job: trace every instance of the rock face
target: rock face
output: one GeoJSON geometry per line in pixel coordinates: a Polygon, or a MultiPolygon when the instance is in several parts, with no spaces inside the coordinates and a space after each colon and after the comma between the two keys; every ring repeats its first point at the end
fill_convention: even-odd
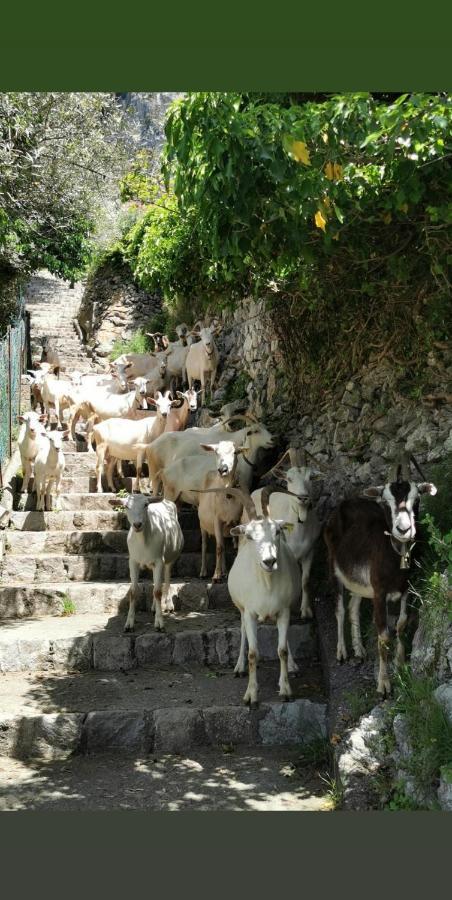
{"type": "Polygon", "coordinates": [[[362,717],[356,726],[349,731],[336,752],[336,765],[343,792],[343,799],[342,808],[352,810],[366,810],[374,808],[378,808],[379,802],[374,780],[384,764],[386,756],[383,739],[388,727],[387,722],[385,708],[380,705],[372,709],[368,715],[362,717]]]}
{"type": "Polygon", "coordinates": [[[130,270],[125,266],[116,266],[107,262],[88,277],[78,316],[78,321],[94,362],[104,368],[109,354],[116,340],[128,340],[134,331],[145,328],[148,321],[160,308],[160,301],[158,297],[152,297],[135,285],[130,270]]]}
{"type": "MultiPolygon", "coordinates": [[[[248,398],[250,410],[258,417],[263,416],[270,429],[285,442],[292,439],[321,461],[334,460],[333,483],[328,485],[332,499],[348,490],[382,480],[387,474],[390,463],[402,448],[414,453],[421,467],[442,459],[452,450],[452,405],[439,402],[424,403],[406,396],[406,391],[398,385],[403,374],[384,357],[380,361],[369,358],[369,363],[345,382],[338,383],[333,393],[318,409],[302,411],[295,413],[287,389],[289,374],[284,372],[283,348],[277,337],[264,301],[247,298],[233,313],[223,313],[224,328],[219,340],[223,363],[218,387],[224,392],[236,384],[238,376],[242,376],[243,394],[248,398]]],[[[445,349],[440,368],[429,368],[429,382],[433,396],[450,392],[452,381],[452,362],[445,349]]]]}

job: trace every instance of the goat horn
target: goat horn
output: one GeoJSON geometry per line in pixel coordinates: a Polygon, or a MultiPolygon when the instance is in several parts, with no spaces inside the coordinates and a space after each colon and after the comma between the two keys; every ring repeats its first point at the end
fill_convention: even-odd
{"type": "Polygon", "coordinates": [[[224,420],[223,424],[225,425],[231,422],[236,421],[252,421],[258,424],[257,420],[253,417],[248,414],[238,414],[231,416],[224,420]]]}
{"type": "Polygon", "coordinates": [[[286,489],[281,488],[277,486],[272,486],[268,485],[263,487],[261,497],[261,501],[263,514],[265,518],[269,518],[268,506],[270,495],[275,492],[285,494],[296,497],[300,499],[296,494],[286,489]]]}
{"type": "Polygon", "coordinates": [[[268,471],[264,473],[261,477],[262,478],[271,473],[277,470],[282,463],[289,452],[289,449],[286,449],[282,456],[275,465],[271,467],[268,471]]]}
{"type": "Polygon", "coordinates": [[[300,464],[299,452],[298,448],[294,447],[289,447],[288,451],[289,455],[290,462],[292,466],[298,467],[300,464]]]}
{"type": "Polygon", "coordinates": [[[420,475],[423,481],[427,481],[427,479],[413,455],[411,455],[410,458],[411,461],[420,475]]]}
{"type": "MultiPolygon", "coordinates": [[[[324,471],[328,472],[332,467],[325,464],[321,462],[309,451],[305,448],[302,448],[306,458],[307,457],[313,460],[318,468],[324,471]]],[[[307,463],[307,459],[305,459],[305,463],[307,463]]]]}

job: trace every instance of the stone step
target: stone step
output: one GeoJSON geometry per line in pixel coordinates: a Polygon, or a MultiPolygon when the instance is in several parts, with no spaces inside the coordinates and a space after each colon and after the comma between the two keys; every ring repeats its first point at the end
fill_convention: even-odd
{"type": "MultiPolygon", "coordinates": [[[[7,553],[2,562],[2,583],[31,583],[38,584],[51,581],[61,582],[82,581],[126,581],[129,576],[129,559],[127,553],[99,553],[67,554],[48,553],[38,554],[32,557],[22,557],[7,553]]],[[[200,568],[200,554],[196,552],[183,552],[174,565],[172,571],[174,577],[198,576],[200,568]]],[[[207,553],[207,572],[213,574],[215,563],[214,553],[207,553]]],[[[232,563],[231,554],[227,554],[227,564],[229,568],[232,563]]]]}
{"type": "MultiPolygon", "coordinates": [[[[62,493],[60,496],[62,511],[90,510],[94,511],[99,510],[107,511],[112,511],[112,507],[110,501],[115,495],[106,492],[102,494],[93,493],[85,491],[86,492],[78,492],[62,493]]],[[[25,511],[17,514],[21,515],[25,515],[27,511],[35,511],[36,499],[34,493],[27,493],[25,500],[25,511]]]]}
{"type": "Polygon", "coordinates": [[[259,707],[251,710],[243,704],[245,680],[233,678],[231,671],[220,668],[192,672],[163,668],[110,675],[91,672],[61,676],[55,673],[39,672],[29,675],[20,673],[5,675],[0,681],[0,756],[22,759],[59,759],[78,754],[121,753],[186,753],[198,747],[296,746],[327,739],[326,708],[317,670],[292,680],[294,699],[289,704],[278,701],[278,664],[268,663],[259,667],[259,707]]]}
{"type": "MultiPolygon", "coordinates": [[[[128,523],[125,513],[116,511],[109,506],[108,509],[55,511],[51,512],[25,511],[21,512],[17,511],[13,512],[10,517],[10,529],[20,532],[69,531],[76,529],[80,531],[110,531],[128,528],[128,523]]],[[[15,537],[8,530],[6,534],[8,542],[13,546],[15,537]]]]}
{"type": "MultiPolygon", "coordinates": [[[[57,582],[34,584],[12,583],[0,586],[0,620],[49,615],[65,615],[69,609],[73,613],[79,614],[112,612],[126,614],[128,607],[128,594],[130,583],[128,579],[124,582],[57,582]]],[[[182,582],[172,578],[171,593],[175,606],[187,608],[194,621],[198,619],[200,611],[204,609],[232,609],[232,603],[225,583],[214,584],[204,579],[186,578],[182,582]]],[[[137,604],[137,610],[146,610],[150,602],[152,582],[146,579],[139,582],[137,604]]]]}
{"type": "MultiPolygon", "coordinates": [[[[25,556],[31,557],[35,555],[48,554],[75,554],[108,553],[114,552],[127,553],[128,522],[123,514],[115,530],[100,530],[105,527],[100,518],[97,530],[75,530],[7,531],[6,536],[6,550],[13,556],[25,556]]],[[[201,536],[199,531],[189,531],[184,534],[184,547],[183,552],[198,552],[201,547],[201,536]]],[[[50,513],[54,517],[58,517],[59,513],[50,513]]],[[[34,513],[38,516],[44,514],[34,513]]]]}
{"type": "MultiPolygon", "coordinates": [[[[194,596],[195,590],[186,601],[184,587],[181,583],[177,602],[178,611],[165,614],[165,633],[156,633],[153,627],[153,614],[149,611],[140,612],[137,616],[134,634],[123,633],[127,611],[77,614],[65,616],[47,616],[26,620],[3,620],[0,638],[0,672],[39,671],[131,671],[144,666],[235,666],[240,649],[240,627],[238,611],[232,605],[224,610],[201,609],[199,599],[194,596]]],[[[298,661],[312,659],[316,653],[310,624],[295,624],[289,626],[289,642],[293,656],[298,661]]],[[[278,660],[276,626],[262,624],[258,629],[258,644],[261,661],[278,660]]]]}

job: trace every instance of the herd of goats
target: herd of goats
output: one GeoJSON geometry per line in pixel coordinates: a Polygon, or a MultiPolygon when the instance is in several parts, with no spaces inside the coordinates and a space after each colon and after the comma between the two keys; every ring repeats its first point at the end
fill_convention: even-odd
{"type": "Polygon", "coordinates": [[[276,621],[280,666],[279,695],[283,701],[292,696],[288,673],[298,671],[287,642],[291,609],[301,600],[301,618],[312,618],[308,584],[315,545],[322,532],[328,552],[330,573],[335,585],[338,634],[337,660],[347,659],[344,635],[344,588],[351,592],[349,610],[353,650],[358,659],[365,657],[360,628],[360,604],[363,596],[373,601],[379,656],[377,690],[382,697],[389,695],[387,601],[400,601],[397,631],[396,664],[404,662],[404,635],[411,555],[415,540],[420,494],[436,494],[436,487],[430,482],[415,483],[411,478],[408,457],[398,459],[386,484],[365,489],[360,496],[341,501],[322,526],[313,504],[313,482],[322,476],[321,469],[301,464],[300,451],[290,447],[268,473],[275,480],[251,492],[258,456],[276,443],[266,427],[249,414],[215,419],[204,409],[204,427],[188,427],[190,412],[197,411],[199,394],[211,397],[220,357],[215,340],[221,326],[218,321],[177,326],[177,340],[171,342],[163,334],[152,334],[155,350],[144,354],[126,353],[115,360],[104,374],[59,373],[65,367],[60,355],[45,338],[41,362],[23,378],[30,383],[32,411],[20,417],[21,426],[18,441],[23,466],[23,493],[34,470],[37,511],[58,506],[64,462],[62,439],[83,425],[89,452],[96,452],[97,491],[103,492],[102,476],[105,472],[113,507],[123,506],[129,522],[128,542],[131,588],[125,631],[133,630],[140,568],[153,569],[153,604],[155,629],[164,629],[163,612],[173,609],[168,597],[172,567],[184,545],[177,509],[183,502],[197,508],[202,538],[201,577],[206,577],[206,548],[208,534],[216,540],[215,582],[227,575],[224,536],[233,536],[237,552],[228,576],[229,595],[241,614],[241,644],[235,674],[245,674],[247,641],[249,679],[244,701],[254,706],[257,702],[257,622],[276,621]],[[135,490],[126,497],[116,496],[113,478],[115,465],[122,476],[122,461],[133,462],[136,468],[135,490]],[[147,459],[150,493],[141,492],[142,464],[147,459]],[[50,413],[56,413],[58,430],[50,430],[50,413]],[[242,427],[235,431],[230,426],[240,419],[242,427]],[[68,423],[62,416],[68,410],[68,423]]]}

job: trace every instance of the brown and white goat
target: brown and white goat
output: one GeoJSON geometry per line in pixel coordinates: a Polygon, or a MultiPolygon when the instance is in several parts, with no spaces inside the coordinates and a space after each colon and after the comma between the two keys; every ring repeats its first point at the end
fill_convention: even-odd
{"type": "Polygon", "coordinates": [[[407,622],[406,607],[409,585],[411,553],[416,535],[420,495],[424,493],[435,495],[437,490],[434,484],[427,482],[417,484],[410,480],[408,464],[406,459],[396,467],[391,480],[384,485],[367,489],[363,494],[369,499],[355,498],[342,501],[329,518],[324,529],[324,537],[328,550],[330,572],[336,587],[336,615],[338,627],[337,660],[341,661],[347,658],[344,636],[344,612],[343,587],[351,592],[349,612],[354,653],[359,660],[365,656],[361,637],[359,615],[361,599],[365,596],[373,601],[375,622],[378,634],[379,666],[377,690],[382,696],[389,695],[391,689],[387,663],[389,644],[386,602],[400,600],[400,612],[396,626],[397,634],[396,665],[404,664],[405,655],[402,637],[407,622]]]}
{"type": "Polygon", "coordinates": [[[167,432],[177,432],[185,430],[189,418],[190,412],[196,412],[197,408],[197,396],[198,392],[193,389],[183,392],[176,391],[178,400],[174,401],[168,415],[164,431],[167,432]]]}

